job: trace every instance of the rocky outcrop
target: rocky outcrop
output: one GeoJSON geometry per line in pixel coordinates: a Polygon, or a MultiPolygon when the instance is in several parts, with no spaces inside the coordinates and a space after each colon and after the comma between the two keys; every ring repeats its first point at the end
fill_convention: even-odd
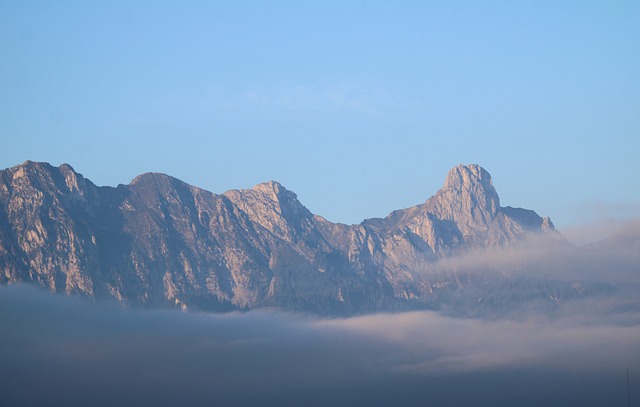
{"type": "Polygon", "coordinates": [[[369,219],[357,225],[334,224],[312,213],[299,202],[295,194],[276,182],[267,182],[246,190],[234,190],[216,195],[163,174],[151,173],[140,175],[128,185],[98,187],[65,164],[57,168],[45,163],[27,162],[0,172],[0,281],[4,283],[34,282],[53,291],[82,294],[90,297],[111,298],[134,305],[221,310],[270,306],[330,314],[344,314],[423,307],[431,303],[438,288],[449,284],[432,272],[439,259],[471,250],[512,244],[534,234],[556,234],[551,221],[525,209],[502,207],[488,172],[477,165],[459,165],[448,173],[443,188],[421,205],[391,213],[385,219],[369,219]]]}

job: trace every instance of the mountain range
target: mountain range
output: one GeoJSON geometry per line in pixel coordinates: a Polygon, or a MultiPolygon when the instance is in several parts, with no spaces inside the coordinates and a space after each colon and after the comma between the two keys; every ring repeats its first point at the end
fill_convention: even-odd
{"type": "Polygon", "coordinates": [[[459,165],[448,172],[443,187],[422,204],[390,213],[387,217],[368,219],[356,225],[336,224],[310,212],[293,193],[274,180],[247,189],[215,194],[160,173],[146,173],[135,178],[130,184],[113,187],[98,187],[67,164],[56,167],[47,163],[29,162],[0,171],[0,284],[34,283],[49,290],[99,299],[111,298],[131,306],[223,311],[270,307],[328,315],[347,315],[381,311],[433,308],[481,309],[480,303],[503,307],[534,301],[552,304],[560,299],[589,294],[585,286],[534,275],[514,277],[498,267],[487,265],[473,272],[453,261],[473,254],[523,247],[534,247],[541,242],[553,251],[571,247],[549,220],[530,210],[501,206],[489,172],[477,165],[459,165]],[[510,288],[505,298],[505,283],[510,288]]]}

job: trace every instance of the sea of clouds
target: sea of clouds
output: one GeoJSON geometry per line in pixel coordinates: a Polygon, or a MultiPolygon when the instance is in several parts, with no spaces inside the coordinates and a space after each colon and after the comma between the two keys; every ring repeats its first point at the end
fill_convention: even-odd
{"type": "Polygon", "coordinates": [[[53,295],[32,287],[12,286],[0,288],[0,388],[0,405],[405,405],[588,405],[627,405],[626,369],[630,367],[634,401],[640,401],[640,315],[595,315],[575,309],[558,319],[537,315],[518,320],[492,320],[451,318],[429,311],[383,314],[333,319],[266,310],[226,314],[182,313],[175,311],[126,310],[117,304],[99,303],[53,295]]]}

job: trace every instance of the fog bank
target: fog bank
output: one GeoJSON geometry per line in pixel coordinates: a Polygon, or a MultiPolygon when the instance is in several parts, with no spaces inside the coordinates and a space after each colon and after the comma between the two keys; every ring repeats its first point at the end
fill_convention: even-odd
{"type": "Polygon", "coordinates": [[[342,319],[326,319],[267,310],[230,314],[187,314],[171,311],[131,311],[110,303],[93,304],[77,298],[66,298],[29,287],[0,287],[0,321],[3,333],[0,337],[0,404],[5,405],[327,405],[496,405],[553,406],[626,405],[626,367],[631,368],[633,406],[640,402],[640,327],[638,315],[632,312],[609,315],[594,315],[589,311],[569,310],[564,317],[551,319],[539,314],[520,320],[487,321],[449,318],[434,312],[412,312],[396,314],[380,314],[342,319]]]}

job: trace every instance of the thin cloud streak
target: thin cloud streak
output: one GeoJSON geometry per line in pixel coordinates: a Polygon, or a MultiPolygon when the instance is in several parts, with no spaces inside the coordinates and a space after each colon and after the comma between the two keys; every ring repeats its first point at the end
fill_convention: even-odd
{"type": "MultiPolygon", "coordinates": [[[[521,321],[485,321],[481,320],[448,318],[433,312],[420,311],[401,314],[383,314],[340,320],[318,321],[319,326],[332,328],[383,340],[390,345],[396,345],[412,355],[410,364],[400,363],[387,367],[395,370],[427,373],[436,375],[474,371],[507,366],[549,364],[557,358],[575,352],[577,347],[585,349],[626,349],[629,355],[639,354],[640,346],[637,340],[640,336],[640,326],[617,326],[606,320],[584,315],[550,319],[540,316],[521,321]]],[[[614,352],[600,352],[581,367],[588,368],[599,368],[611,363],[623,363],[627,360],[614,352]]],[[[574,365],[568,367],[559,362],[556,368],[575,368],[583,364],[577,359],[574,365]]]]}
{"type": "Polygon", "coordinates": [[[342,80],[334,82],[320,81],[316,83],[288,83],[270,84],[254,83],[232,88],[218,84],[181,89],[172,93],[158,96],[151,103],[159,109],[190,108],[202,114],[222,111],[243,112],[251,117],[252,113],[263,112],[288,114],[299,113],[356,114],[366,116],[379,116],[385,111],[392,99],[391,95],[378,84],[364,80],[342,80]]]}

